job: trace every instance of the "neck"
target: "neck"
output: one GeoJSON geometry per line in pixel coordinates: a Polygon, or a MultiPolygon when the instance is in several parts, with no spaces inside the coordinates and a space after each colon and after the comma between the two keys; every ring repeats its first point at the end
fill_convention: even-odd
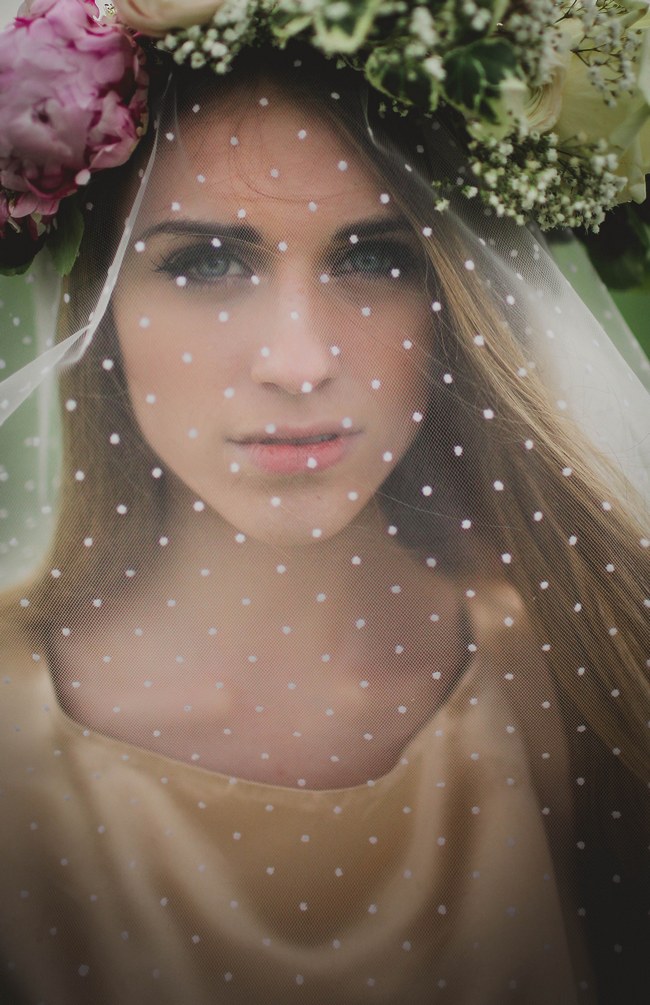
{"type": "MultiPolygon", "coordinates": [[[[225,650],[241,656],[242,647],[272,649],[284,660],[290,652],[297,663],[346,652],[349,656],[363,652],[382,635],[382,614],[389,615],[394,628],[395,608],[400,599],[390,587],[412,584],[416,567],[418,580],[429,572],[422,560],[413,558],[388,531],[388,522],[374,503],[332,539],[293,547],[281,546],[251,538],[237,542],[235,529],[217,514],[207,510],[183,520],[176,515],[188,511],[187,504],[171,508],[170,525],[176,528],[146,591],[152,603],[159,605],[173,599],[179,614],[178,627],[199,639],[215,628],[225,650]],[[361,632],[359,625],[373,629],[361,632]]],[[[430,587],[445,590],[441,578],[434,574],[430,587]]]]}

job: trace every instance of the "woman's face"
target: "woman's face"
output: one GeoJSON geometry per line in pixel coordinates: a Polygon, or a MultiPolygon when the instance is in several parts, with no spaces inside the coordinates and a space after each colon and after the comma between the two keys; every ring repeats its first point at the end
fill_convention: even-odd
{"type": "Polygon", "coordinates": [[[349,142],[319,114],[299,109],[283,91],[269,87],[255,95],[234,91],[226,112],[214,98],[185,115],[177,132],[161,136],[155,168],[114,296],[113,311],[131,399],[142,432],[162,462],[187,488],[193,501],[215,511],[238,532],[277,544],[299,544],[330,538],[349,524],[365,507],[411,444],[426,406],[431,307],[426,295],[424,256],[420,241],[398,210],[391,193],[349,142]]]}

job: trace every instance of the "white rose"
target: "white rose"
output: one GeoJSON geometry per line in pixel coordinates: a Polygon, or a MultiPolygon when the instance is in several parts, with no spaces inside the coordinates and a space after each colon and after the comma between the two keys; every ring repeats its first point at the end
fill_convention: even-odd
{"type": "Polygon", "coordinates": [[[170,0],[114,0],[114,5],[122,22],[150,36],[164,35],[169,29],[187,27],[197,24],[204,24],[210,21],[215,12],[222,6],[223,0],[170,0]]]}
{"type": "Polygon", "coordinates": [[[551,76],[547,83],[529,93],[524,112],[524,123],[529,129],[544,133],[552,130],[558,121],[565,96],[567,73],[571,61],[577,59],[572,49],[579,44],[582,37],[582,30],[579,20],[575,18],[565,18],[559,25],[559,39],[552,56],[551,76]]]}

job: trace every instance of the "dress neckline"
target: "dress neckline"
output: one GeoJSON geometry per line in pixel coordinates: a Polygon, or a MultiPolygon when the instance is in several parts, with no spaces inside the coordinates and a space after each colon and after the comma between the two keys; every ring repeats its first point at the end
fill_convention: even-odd
{"type": "Polygon", "coordinates": [[[478,660],[476,652],[471,652],[455,686],[444,701],[406,743],[398,757],[389,770],[376,778],[352,785],[322,788],[288,786],[230,775],[163,754],[88,726],[68,714],[60,703],[55,689],[49,662],[45,656],[41,654],[43,685],[47,690],[46,701],[50,714],[54,713],[54,724],[80,742],[88,740],[96,746],[121,754],[121,760],[154,763],[166,766],[168,771],[176,775],[181,772],[187,777],[211,781],[216,785],[226,785],[264,793],[294,793],[325,798],[337,794],[344,796],[349,793],[374,790],[393,784],[431,733],[440,727],[440,720],[448,715],[464,683],[476,675],[478,660]]]}

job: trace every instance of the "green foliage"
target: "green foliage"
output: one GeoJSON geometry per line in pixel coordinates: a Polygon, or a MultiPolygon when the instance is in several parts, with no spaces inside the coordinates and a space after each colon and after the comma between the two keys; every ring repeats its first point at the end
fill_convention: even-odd
{"type": "Polygon", "coordinates": [[[647,200],[642,205],[627,203],[613,210],[604,221],[598,235],[586,234],[581,238],[586,245],[593,263],[606,285],[615,290],[627,290],[650,291],[650,206],[647,200]]]}
{"type": "Polygon", "coordinates": [[[383,0],[339,0],[339,2],[321,5],[315,12],[314,21],[314,31],[319,42],[319,46],[325,53],[346,55],[356,52],[365,42],[373,25],[378,10],[382,5],[383,0]]]}
{"type": "Polygon", "coordinates": [[[56,219],[56,225],[52,227],[47,242],[47,246],[59,274],[65,276],[71,271],[78,254],[84,227],[84,222],[77,196],[73,195],[62,201],[56,219]]]}
{"type": "Polygon", "coordinates": [[[392,98],[399,94],[401,103],[425,109],[432,112],[436,109],[444,93],[441,83],[426,72],[421,65],[411,65],[405,62],[398,52],[387,47],[376,47],[370,54],[365,64],[364,71],[369,82],[378,90],[392,98]]]}
{"type": "Polygon", "coordinates": [[[490,38],[478,40],[461,48],[452,50],[444,59],[446,97],[449,103],[469,116],[473,116],[496,123],[499,118],[495,109],[501,93],[501,83],[509,76],[516,76],[518,72],[517,56],[513,47],[506,39],[490,38]]]}

